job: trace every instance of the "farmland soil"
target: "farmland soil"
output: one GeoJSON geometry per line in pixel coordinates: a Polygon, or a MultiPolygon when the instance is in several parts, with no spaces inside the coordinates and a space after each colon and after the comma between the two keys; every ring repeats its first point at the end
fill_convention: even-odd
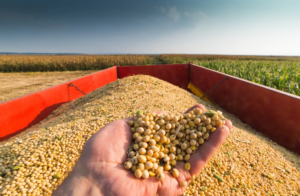
{"type": "Polygon", "coordinates": [[[0,102],[6,101],[15,98],[37,91],[45,89],[55,85],[69,81],[73,79],[87,75],[98,71],[96,70],[91,70],[87,71],[74,71],[52,72],[34,72],[12,73],[0,73],[0,102]]]}

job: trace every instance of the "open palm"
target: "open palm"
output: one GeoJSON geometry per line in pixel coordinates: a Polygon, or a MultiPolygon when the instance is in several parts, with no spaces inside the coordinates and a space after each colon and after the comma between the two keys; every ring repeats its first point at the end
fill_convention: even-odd
{"type": "MultiPolygon", "coordinates": [[[[88,140],[83,149],[81,156],[72,172],[77,177],[84,180],[83,184],[88,185],[86,188],[73,187],[80,191],[74,193],[73,195],[81,195],[85,194],[98,196],[103,195],[107,195],[126,196],[130,195],[134,196],[149,195],[178,195],[182,194],[185,188],[179,186],[180,182],[184,180],[189,181],[192,175],[197,175],[214,154],[226,138],[231,128],[231,122],[227,121],[225,126],[218,127],[216,131],[210,135],[210,137],[195,153],[191,155],[189,162],[191,165],[191,170],[188,171],[184,169],[184,163],[178,160],[176,167],[180,173],[179,177],[175,178],[166,171],[164,181],[159,181],[153,177],[146,179],[137,179],[131,170],[126,170],[123,165],[127,158],[127,151],[132,141],[132,134],[130,130],[130,126],[127,123],[130,119],[124,119],[110,123],[97,132],[88,140]]],[[[187,112],[197,107],[204,111],[205,111],[205,106],[198,104],[189,109],[187,112]]]]}

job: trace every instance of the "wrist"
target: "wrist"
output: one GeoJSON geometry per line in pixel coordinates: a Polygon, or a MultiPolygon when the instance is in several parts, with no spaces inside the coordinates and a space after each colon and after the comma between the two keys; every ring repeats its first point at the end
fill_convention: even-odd
{"type": "Polygon", "coordinates": [[[57,189],[53,192],[52,196],[75,196],[80,195],[84,196],[87,195],[89,188],[90,190],[90,185],[88,181],[88,180],[81,176],[78,176],[74,174],[70,173],[70,174],[57,189]]]}
{"type": "Polygon", "coordinates": [[[86,176],[81,174],[82,168],[80,168],[79,164],[80,163],[76,164],[72,171],[64,180],[62,184],[53,192],[52,196],[101,196],[103,195],[100,189],[100,187],[95,186],[92,184],[92,180],[88,179],[86,176]]]}

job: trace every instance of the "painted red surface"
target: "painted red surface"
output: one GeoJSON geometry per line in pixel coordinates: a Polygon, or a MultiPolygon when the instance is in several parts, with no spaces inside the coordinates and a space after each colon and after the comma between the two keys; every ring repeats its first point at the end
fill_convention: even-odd
{"type": "Polygon", "coordinates": [[[209,97],[221,107],[236,116],[245,123],[249,124],[253,128],[267,136],[274,141],[283,146],[291,150],[300,154],[300,126],[299,122],[300,118],[300,98],[296,96],[251,82],[201,67],[195,65],[191,65],[190,70],[190,82],[200,89],[205,93],[207,92],[226,76],[229,78],[222,83],[222,84],[209,94],[209,97]]]}
{"type": "MultiPolygon", "coordinates": [[[[62,104],[68,102],[68,91],[67,84],[72,83],[77,86],[82,90],[88,93],[117,79],[117,67],[113,67],[108,69],[94,73],[62,84],[43,90],[15,99],[0,103],[0,142],[24,130],[46,118],[50,113],[62,104]]],[[[70,100],[73,100],[82,96],[83,95],[73,87],[70,87],[70,100]]]]}
{"type": "Polygon", "coordinates": [[[164,65],[160,65],[138,66],[130,66],[118,67],[118,72],[119,78],[123,78],[129,76],[141,74],[148,75],[164,80],[172,84],[182,88],[186,90],[189,82],[189,75],[188,64],[166,64],[164,65]]]}

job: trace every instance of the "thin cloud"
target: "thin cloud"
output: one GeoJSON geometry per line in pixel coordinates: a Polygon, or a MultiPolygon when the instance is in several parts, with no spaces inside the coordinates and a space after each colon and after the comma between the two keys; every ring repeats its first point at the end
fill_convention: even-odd
{"type": "Polygon", "coordinates": [[[170,18],[175,21],[178,21],[180,18],[180,13],[174,5],[173,6],[165,7],[161,6],[163,7],[155,7],[156,10],[167,15],[170,18]]]}
{"type": "Polygon", "coordinates": [[[185,24],[189,24],[196,28],[199,27],[203,26],[204,23],[209,22],[207,21],[213,22],[214,20],[208,16],[208,15],[201,11],[196,11],[198,12],[184,12],[184,14],[182,20],[183,20],[187,23],[185,24]]]}
{"type": "Polygon", "coordinates": [[[202,11],[198,11],[198,12],[191,13],[187,12],[184,12],[184,16],[192,19],[197,19],[195,20],[200,19],[205,19],[209,18],[208,15],[207,15],[203,12],[202,11]]]}
{"type": "Polygon", "coordinates": [[[168,15],[170,18],[176,21],[178,21],[180,17],[180,13],[174,5],[170,8],[169,7],[168,15]]]}
{"type": "Polygon", "coordinates": [[[156,10],[164,14],[169,18],[175,21],[179,21],[182,18],[182,19],[186,19],[191,20],[195,22],[204,21],[205,19],[209,19],[209,18],[205,13],[201,11],[193,12],[188,12],[186,11],[182,13],[178,11],[176,6],[172,5],[172,6],[165,7],[161,6],[159,7],[155,7],[156,10]],[[182,17],[181,16],[182,14],[182,17]]]}
{"type": "Polygon", "coordinates": [[[200,11],[198,12],[196,12],[196,16],[200,16],[202,18],[209,18],[208,15],[207,16],[204,12],[200,11]]]}

